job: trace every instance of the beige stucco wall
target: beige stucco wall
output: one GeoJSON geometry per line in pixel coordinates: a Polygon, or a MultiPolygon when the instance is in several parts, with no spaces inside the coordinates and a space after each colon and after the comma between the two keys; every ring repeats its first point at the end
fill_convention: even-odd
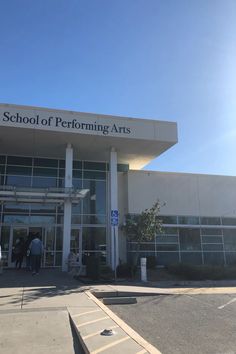
{"type": "Polygon", "coordinates": [[[128,208],[130,213],[138,213],[145,208],[149,208],[157,199],[166,204],[161,210],[161,214],[166,215],[226,216],[236,217],[236,177],[227,176],[207,175],[190,174],[180,173],[171,173],[148,171],[129,171],[128,176],[128,208]]]}

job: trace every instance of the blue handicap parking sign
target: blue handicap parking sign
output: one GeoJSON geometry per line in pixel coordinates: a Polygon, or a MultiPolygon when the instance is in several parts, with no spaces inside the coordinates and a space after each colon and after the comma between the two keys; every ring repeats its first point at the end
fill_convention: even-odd
{"type": "Polygon", "coordinates": [[[111,210],[111,225],[113,226],[117,226],[118,224],[118,210],[111,210]]]}

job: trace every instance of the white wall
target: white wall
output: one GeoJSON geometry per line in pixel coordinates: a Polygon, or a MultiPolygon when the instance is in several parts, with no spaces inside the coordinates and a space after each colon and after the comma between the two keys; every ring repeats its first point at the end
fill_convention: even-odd
{"type": "Polygon", "coordinates": [[[236,217],[236,177],[225,176],[172,173],[148,171],[128,171],[128,208],[130,213],[139,213],[144,209],[152,206],[156,199],[159,199],[161,203],[166,201],[166,206],[162,207],[161,214],[166,215],[221,216],[236,217]]]}

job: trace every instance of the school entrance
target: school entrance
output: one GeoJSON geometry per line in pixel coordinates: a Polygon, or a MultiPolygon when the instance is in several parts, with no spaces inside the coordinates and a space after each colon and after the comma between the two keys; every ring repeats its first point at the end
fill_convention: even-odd
{"type": "MultiPolygon", "coordinates": [[[[11,268],[15,268],[15,263],[13,257],[13,252],[15,245],[16,247],[17,240],[22,240],[25,242],[27,241],[28,235],[38,233],[43,243],[44,247],[44,253],[42,259],[42,267],[61,267],[62,263],[62,247],[63,243],[62,236],[62,228],[55,225],[14,225],[4,230],[4,226],[2,229],[2,255],[4,267],[11,268]]],[[[71,231],[71,252],[77,255],[82,260],[82,231],[81,227],[77,226],[72,226],[71,231]]],[[[24,256],[24,258],[22,266],[24,269],[26,261],[24,256]]]]}

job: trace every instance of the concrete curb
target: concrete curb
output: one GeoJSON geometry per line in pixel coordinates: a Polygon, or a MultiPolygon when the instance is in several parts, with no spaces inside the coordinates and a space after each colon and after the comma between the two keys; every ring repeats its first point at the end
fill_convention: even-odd
{"type": "Polygon", "coordinates": [[[86,354],[94,354],[103,352],[104,353],[120,353],[124,352],[127,354],[131,353],[136,354],[152,353],[153,354],[161,354],[161,352],[143,338],[116,315],[106,306],[99,300],[89,291],[85,291],[85,293],[91,301],[97,305],[97,310],[94,310],[94,312],[99,310],[103,317],[99,319],[91,321],[86,322],[83,324],[76,322],[76,315],[69,314],[75,330],[79,337],[82,346],[86,354]],[[86,334],[86,328],[82,327],[90,324],[94,324],[94,322],[107,319],[110,324],[109,328],[116,328],[116,333],[122,332],[122,337],[116,336],[117,340],[114,341],[114,337],[110,339],[107,336],[106,342],[105,342],[109,344],[104,345],[104,340],[100,334],[101,330],[90,334],[84,335],[81,330],[82,328],[86,334]],[[97,345],[96,349],[92,348],[91,342],[88,341],[94,336],[97,345]],[[113,343],[110,342],[113,340],[113,343]]]}

